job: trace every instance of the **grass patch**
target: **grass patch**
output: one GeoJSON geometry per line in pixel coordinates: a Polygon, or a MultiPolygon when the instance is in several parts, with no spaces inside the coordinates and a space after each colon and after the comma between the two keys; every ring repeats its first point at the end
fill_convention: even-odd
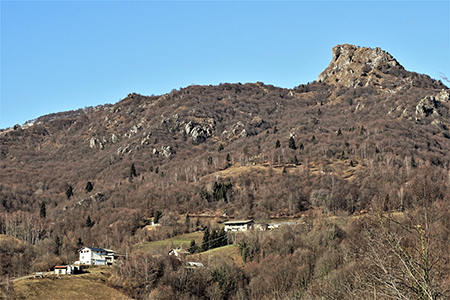
{"type": "Polygon", "coordinates": [[[198,261],[202,263],[206,266],[209,265],[213,265],[219,262],[226,260],[230,260],[239,266],[243,266],[243,262],[240,251],[239,246],[234,244],[232,245],[224,246],[200,253],[195,254],[187,256],[187,261],[198,261]]]}
{"type": "Polygon", "coordinates": [[[147,252],[158,252],[161,248],[166,247],[179,247],[187,250],[189,247],[192,240],[197,240],[203,237],[203,232],[195,232],[191,233],[185,234],[168,239],[159,241],[147,242],[140,244],[134,246],[135,249],[147,252]]]}

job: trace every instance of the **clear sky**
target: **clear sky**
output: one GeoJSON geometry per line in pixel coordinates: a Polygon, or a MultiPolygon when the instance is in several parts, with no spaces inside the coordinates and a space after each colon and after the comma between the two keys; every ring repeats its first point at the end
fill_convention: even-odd
{"type": "Polygon", "coordinates": [[[1,5],[1,73],[0,128],[12,127],[45,114],[116,102],[131,92],[160,95],[193,84],[207,85],[211,84],[261,81],[267,84],[288,88],[316,80],[320,72],[327,67],[332,58],[331,49],[334,45],[345,43],[368,47],[380,47],[390,53],[408,70],[427,74],[436,79],[440,78],[440,72],[450,77],[450,8],[449,1],[268,1],[222,1],[194,1],[3,1],[1,5]]]}

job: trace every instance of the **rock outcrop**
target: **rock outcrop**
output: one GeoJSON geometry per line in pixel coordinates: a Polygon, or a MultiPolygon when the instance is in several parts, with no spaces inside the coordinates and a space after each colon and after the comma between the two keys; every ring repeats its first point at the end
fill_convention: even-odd
{"type": "Polygon", "coordinates": [[[318,82],[325,82],[329,84],[340,84],[348,87],[367,86],[367,85],[382,86],[383,82],[390,77],[396,77],[390,74],[393,69],[400,70],[404,70],[403,66],[401,66],[393,56],[379,48],[356,47],[348,44],[336,45],[332,50],[333,58],[329,65],[318,77],[318,82]]]}

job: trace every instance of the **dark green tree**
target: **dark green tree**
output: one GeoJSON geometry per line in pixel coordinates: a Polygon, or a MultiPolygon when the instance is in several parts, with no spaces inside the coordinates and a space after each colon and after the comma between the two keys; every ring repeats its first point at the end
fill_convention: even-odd
{"type": "Polygon", "coordinates": [[[59,255],[60,253],[60,251],[62,244],[60,237],[57,235],[56,235],[53,241],[53,251],[55,255],[59,255]]]}
{"type": "Polygon", "coordinates": [[[85,187],[85,192],[88,193],[92,191],[93,190],[93,186],[92,182],[88,181],[85,187]]]}
{"type": "Polygon", "coordinates": [[[218,233],[219,245],[219,247],[226,246],[228,243],[228,238],[226,230],[225,232],[225,227],[222,227],[218,233]]]}
{"type": "Polygon", "coordinates": [[[295,154],[293,161],[294,164],[297,165],[299,164],[299,162],[297,157],[295,154]]]}
{"type": "Polygon", "coordinates": [[[293,137],[291,136],[289,139],[289,145],[288,145],[290,149],[296,150],[297,148],[295,144],[295,141],[293,137]]]}
{"type": "Polygon", "coordinates": [[[277,148],[281,147],[281,144],[279,140],[277,140],[275,146],[275,148],[277,148]]]}
{"type": "Polygon", "coordinates": [[[341,128],[340,127],[337,132],[337,136],[343,135],[342,134],[341,128]]]}
{"type": "Polygon", "coordinates": [[[383,205],[383,211],[387,212],[388,211],[388,207],[390,200],[389,194],[386,194],[383,205]]]}
{"type": "Polygon", "coordinates": [[[162,216],[162,212],[161,211],[157,210],[154,215],[154,221],[153,219],[154,224],[158,224],[160,219],[161,219],[162,216]]]}
{"type": "Polygon", "coordinates": [[[156,167],[155,172],[156,174],[159,173],[159,167],[156,167]]]}
{"type": "Polygon", "coordinates": [[[209,250],[210,248],[210,232],[208,227],[206,227],[204,231],[203,240],[202,239],[202,244],[201,248],[203,252],[209,250]]]}
{"type": "Polygon", "coordinates": [[[185,225],[188,229],[189,230],[191,224],[190,223],[190,218],[189,214],[186,214],[185,223],[185,225]]]}
{"type": "Polygon", "coordinates": [[[218,150],[219,152],[223,150],[224,148],[223,144],[220,144],[218,148],[218,150]]]}
{"type": "Polygon", "coordinates": [[[411,167],[416,168],[417,166],[417,164],[414,158],[414,156],[412,156],[411,159],[410,163],[411,167]]]}
{"type": "Polygon", "coordinates": [[[231,160],[230,154],[228,153],[226,157],[226,161],[230,162],[231,160]]]}
{"type": "Polygon", "coordinates": [[[46,217],[46,206],[45,201],[42,201],[40,205],[40,217],[41,219],[45,219],[46,217]]]}
{"type": "Polygon", "coordinates": [[[275,125],[274,127],[273,132],[275,135],[278,131],[277,127],[275,125]]]}
{"type": "Polygon", "coordinates": [[[70,184],[66,191],[66,195],[67,199],[70,199],[71,196],[72,198],[73,194],[73,189],[71,185],[70,184]]]}
{"type": "Polygon", "coordinates": [[[217,248],[219,244],[218,235],[217,236],[217,232],[218,231],[212,230],[210,236],[210,249],[217,248]]]}
{"type": "Polygon", "coordinates": [[[91,220],[91,218],[89,214],[88,216],[85,223],[85,227],[92,228],[94,226],[95,222],[91,220]]]}
{"type": "Polygon", "coordinates": [[[195,241],[196,240],[191,240],[190,244],[190,248],[189,246],[188,251],[192,254],[197,253],[199,250],[199,248],[195,241]]]}
{"type": "Polygon", "coordinates": [[[77,241],[77,249],[80,249],[83,245],[84,244],[81,237],[79,237],[77,241]]]}
{"type": "Polygon", "coordinates": [[[130,167],[129,176],[129,180],[131,182],[135,176],[136,178],[137,176],[135,165],[133,162],[130,167]]]}

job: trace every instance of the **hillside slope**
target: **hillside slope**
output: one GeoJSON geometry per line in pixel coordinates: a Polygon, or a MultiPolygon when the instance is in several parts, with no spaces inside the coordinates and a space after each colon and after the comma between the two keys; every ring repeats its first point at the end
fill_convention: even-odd
{"type": "MultiPolygon", "coordinates": [[[[43,116],[24,125],[2,130],[0,134],[0,232],[33,244],[47,239],[46,248],[62,254],[64,259],[71,260],[79,243],[102,245],[126,252],[127,244],[146,239],[161,239],[187,230],[179,219],[188,213],[200,215],[239,218],[300,215],[312,206],[323,206],[325,211],[353,213],[382,207],[386,194],[390,195],[389,209],[398,209],[415,202],[408,187],[418,165],[442,172],[450,166],[449,88],[428,76],[407,71],[389,54],[383,50],[340,45],[332,49],[333,60],[316,81],[290,89],[285,89],[259,83],[226,83],[215,86],[191,86],[159,96],[147,96],[131,93],[118,103],[43,116]],[[170,227],[162,237],[143,229],[157,210],[163,211],[162,223],[170,227]],[[61,245],[52,250],[51,242],[57,236],[62,239],[61,245]],[[94,221],[86,226],[87,217],[94,221]]],[[[437,180],[445,180],[442,174],[437,180]]]]}

